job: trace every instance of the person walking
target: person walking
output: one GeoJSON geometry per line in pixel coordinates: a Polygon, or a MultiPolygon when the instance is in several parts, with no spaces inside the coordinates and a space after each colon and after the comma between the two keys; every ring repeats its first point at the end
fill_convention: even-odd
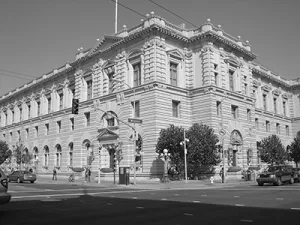
{"type": "Polygon", "coordinates": [[[220,175],[222,179],[221,182],[224,183],[225,183],[224,178],[224,167],[222,167],[222,169],[220,171],[219,175],[220,175]]]}
{"type": "Polygon", "coordinates": [[[85,171],[85,182],[88,182],[88,168],[86,166],[85,171]]]}
{"type": "Polygon", "coordinates": [[[52,180],[57,180],[57,172],[55,167],[54,166],[53,172],[53,176],[52,180]]]}
{"type": "Polygon", "coordinates": [[[90,168],[89,170],[88,168],[88,182],[90,182],[91,172],[90,168]]]}

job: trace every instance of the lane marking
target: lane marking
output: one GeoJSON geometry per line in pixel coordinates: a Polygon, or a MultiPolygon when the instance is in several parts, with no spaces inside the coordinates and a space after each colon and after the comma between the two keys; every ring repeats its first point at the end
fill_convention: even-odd
{"type": "MultiPolygon", "coordinates": [[[[85,189],[79,188],[81,189],[60,189],[56,190],[52,189],[36,190],[32,191],[14,191],[8,190],[8,193],[15,193],[13,192],[22,193],[32,193],[32,192],[36,193],[48,191],[51,192],[62,192],[77,191],[90,191],[95,190],[93,191],[97,191],[100,189],[85,189]]],[[[101,190],[112,189],[110,188],[101,188],[101,190]]]]}
{"type": "Polygon", "coordinates": [[[163,198],[160,200],[165,201],[168,199],[163,198]]]}
{"type": "Polygon", "coordinates": [[[245,206],[242,204],[235,204],[235,206],[245,206]]]}
{"type": "Polygon", "coordinates": [[[276,200],[283,200],[283,198],[276,198],[276,200]]]}
{"type": "Polygon", "coordinates": [[[138,209],[144,209],[144,207],[135,207],[138,209]]]}
{"type": "Polygon", "coordinates": [[[179,196],[179,194],[174,194],[174,196],[179,196]]]}
{"type": "Polygon", "coordinates": [[[300,210],[300,208],[290,208],[293,210],[300,210]]]}
{"type": "Polygon", "coordinates": [[[234,196],[234,198],[239,198],[241,196],[234,196]]]}
{"type": "Polygon", "coordinates": [[[132,199],[137,199],[137,197],[132,197],[132,199]]]}
{"type": "Polygon", "coordinates": [[[241,222],[253,222],[253,220],[241,220],[241,222]]]}
{"type": "Polygon", "coordinates": [[[154,195],[156,193],[151,193],[149,194],[154,195]]]}
{"type": "Polygon", "coordinates": [[[206,197],[208,195],[202,195],[200,196],[206,197]]]}
{"type": "Polygon", "coordinates": [[[193,201],[193,203],[200,203],[200,201],[193,201]]]}
{"type": "Polygon", "coordinates": [[[193,214],[185,213],[184,214],[184,215],[189,216],[193,216],[193,214]]]}
{"type": "Polygon", "coordinates": [[[114,205],[111,203],[107,203],[107,205],[114,205]]]}

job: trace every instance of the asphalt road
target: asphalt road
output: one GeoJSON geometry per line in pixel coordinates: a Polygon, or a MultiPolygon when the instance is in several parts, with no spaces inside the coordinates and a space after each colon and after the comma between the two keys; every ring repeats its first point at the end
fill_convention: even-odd
{"type": "Polygon", "coordinates": [[[0,206],[0,225],[29,224],[101,224],[176,224],[265,224],[298,224],[300,220],[300,183],[291,185],[259,187],[253,184],[247,186],[223,187],[212,189],[208,187],[190,190],[182,189],[148,190],[144,189],[140,190],[121,187],[98,187],[76,186],[61,184],[20,184],[10,183],[10,191],[13,200],[9,204],[0,206]]]}

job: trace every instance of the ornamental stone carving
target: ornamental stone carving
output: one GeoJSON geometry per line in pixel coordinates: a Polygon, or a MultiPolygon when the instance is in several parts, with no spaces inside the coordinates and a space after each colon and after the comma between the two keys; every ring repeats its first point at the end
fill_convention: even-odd
{"type": "Polygon", "coordinates": [[[192,56],[192,52],[190,51],[186,48],[184,48],[184,54],[186,58],[191,58],[192,56]]]}
{"type": "Polygon", "coordinates": [[[124,58],[126,56],[126,52],[125,51],[121,51],[123,52],[118,53],[116,57],[116,59],[119,59],[117,60],[124,58]]]}
{"type": "Polygon", "coordinates": [[[122,91],[121,93],[117,93],[116,96],[117,103],[119,103],[124,102],[125,99],[124,94],[122,91]]]}
{"type": "Polygon", "coordinates": [[[278,89],[275,89],[272,91],[273,95],[279,96],[281,93],[282,92],[278,89]]]}
{"type": "Polygon", "coordinates": [[[267,92],[271,91],[272,88],[270,86],[266,85],[264,85],[263,87],[262,85],[262,90],[266,91],[267,92]]]}
{"type": "Polygon", "coordinates": [[[291,98],[292,96],[292,94],[284,93],[283,95],[282,93],[282,98],[287,99],[291,98]]]}
{"type": "Polygon", "coordinates": [[[257,80],[253,79],[253,86],[258,87],[261,85],[261,82],[257,80]]]}
{"type": "Polygon", "coordinates": [[[213,53],[214,51],[214,50],[213,46],[209,45],[204,46],[201,50],[202,53],[210,52],[213,53]]]}

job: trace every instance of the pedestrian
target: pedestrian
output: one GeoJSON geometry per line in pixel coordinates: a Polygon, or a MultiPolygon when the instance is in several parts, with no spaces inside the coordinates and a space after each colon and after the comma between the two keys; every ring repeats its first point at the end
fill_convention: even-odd
{"type": "Polygon", "coordinates": [[[88,168],[88,182],[90,182],[91,172],[90,168],[89,170],[88,168]]]}
{"type": "Polygon", "coordinates": [[[224,167],[222,167],[222,169],[220,171],[219,175],[220,175],[222,179],[222,183],[224,183],[224,167]]]}
{"type": "Polygon", "coordinates": [[[53,172],[53,176],[52,180],[57,180],[57,172],[55,167],[54,166],[53,172]]]}
{"type": "Polygon", "coordinates": [[[88,182],[88,168],[86,166],[85,171],[85,182],[88,182]]]}

